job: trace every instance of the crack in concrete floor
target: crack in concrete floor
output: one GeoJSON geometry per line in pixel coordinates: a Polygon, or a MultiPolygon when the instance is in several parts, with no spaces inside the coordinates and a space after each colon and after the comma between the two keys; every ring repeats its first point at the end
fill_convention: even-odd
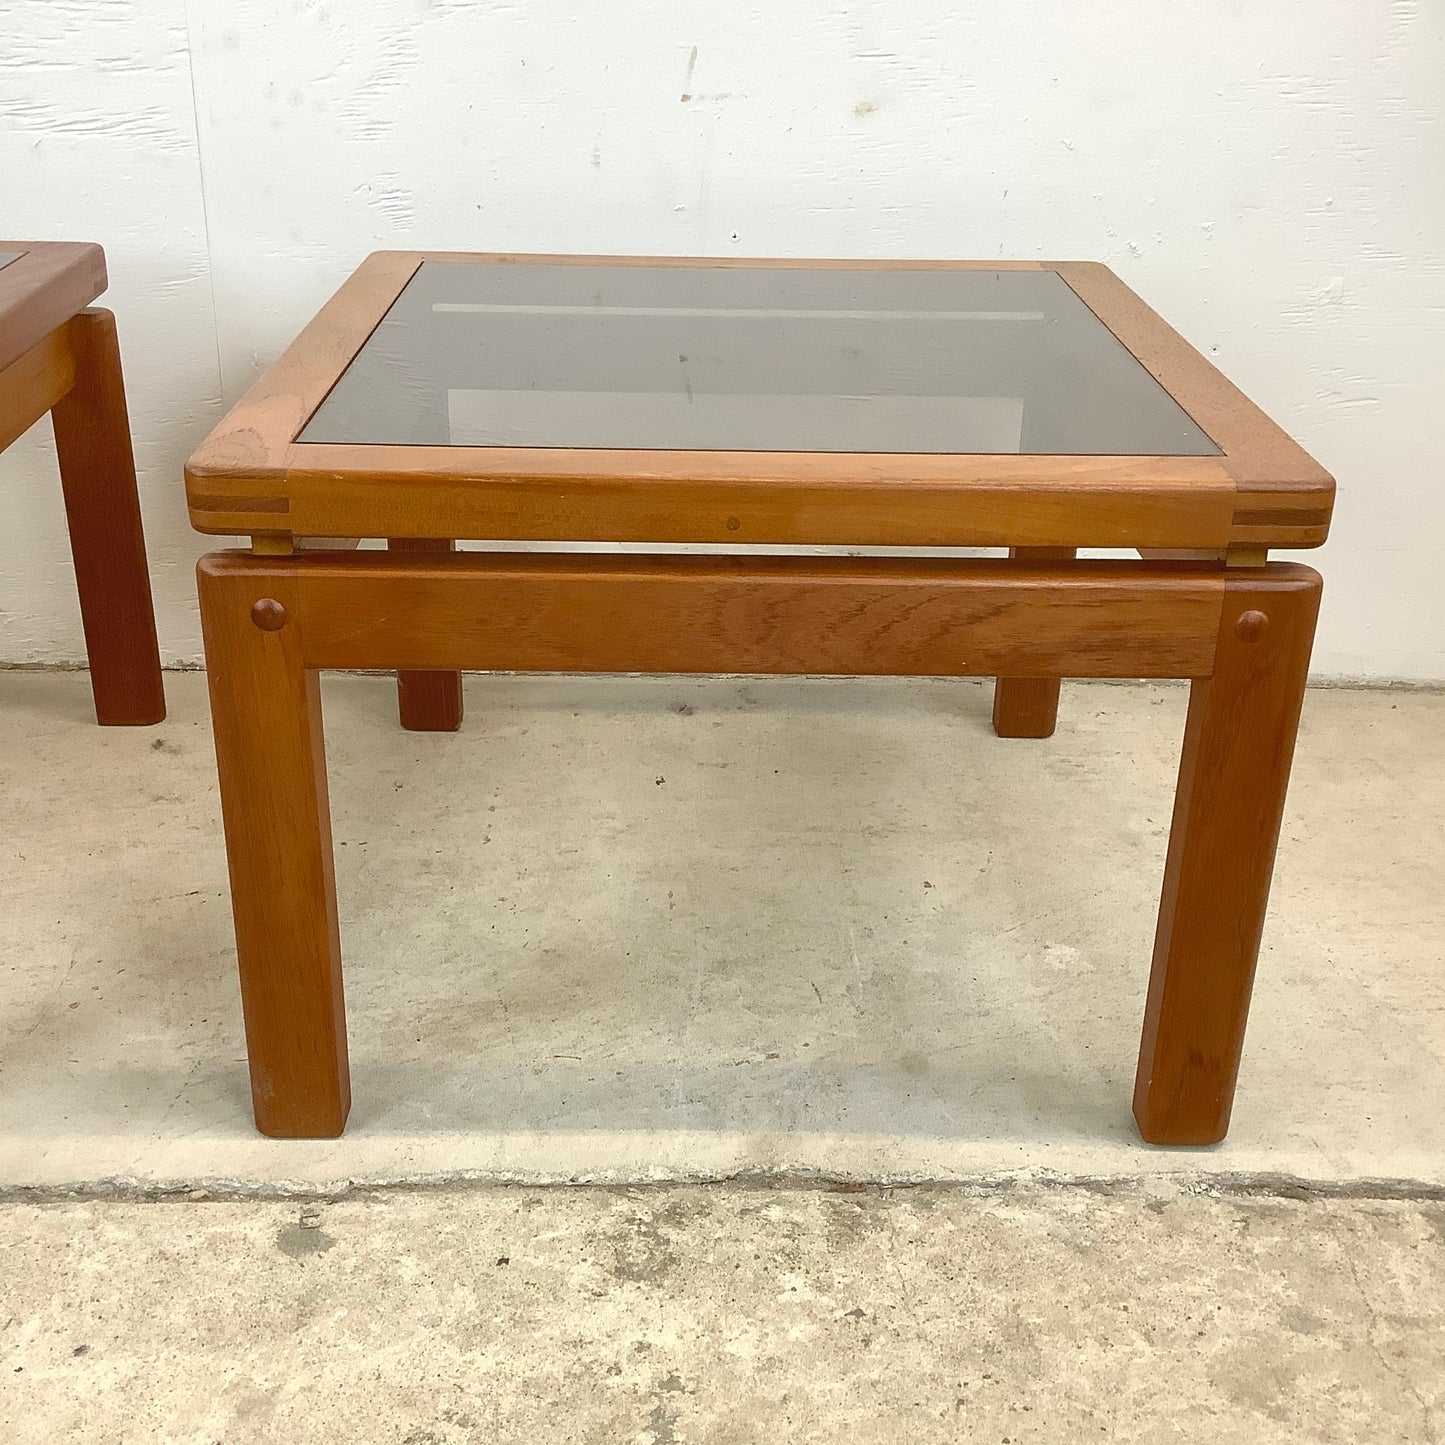
{"type": "Polygon", "coordinates": [[[485,1188],[463,1193],[391,1193],[311,1206],[278,1201],[141,1204],[108,1201],[0,1206],[6,1290],[0,1321],[0,1425],[7,1441],[100,1440],[250,1441],[347,1439],[433,1445],[500,1439],[683,1441],[817,1440],[1166,1441],[1196,1434],[1202,1420],[1219,1443],[1436,1441],[1445,1370],[1445,1206],[1436,1201],[1132,1195],[1062,1188],[989,1194],[950,1187],[855,1190],[673,1185],[650,1188],[485,1188]]]}

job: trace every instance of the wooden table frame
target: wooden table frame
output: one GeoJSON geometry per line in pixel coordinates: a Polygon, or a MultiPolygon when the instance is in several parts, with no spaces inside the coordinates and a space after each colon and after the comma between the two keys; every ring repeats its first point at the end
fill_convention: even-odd
{"type": "Polygon", "coordinates": [[[23,253],[0,269],[0,451],[7,447],[47,413],[51,414],[97,719],[103,725],[149,725],[165,718],[165,701],[120,357],[113,313],[89,305],[108,285],[103,251],[92,243],[0,242],[0,252],[23,253]]]}
{"type": "Polygon", "coordinates": [[[1085,262],[799,262],[704,258],[467,256],[459,253],[377,252],[364,262],[196,452],[185,469],[192,524],[202,533],[259,538],[276,547],[307,537],[1005,547],[1017,546],[1208,549],[1318,546],[1327,536],[1335,483],[1317,463],[1105,267],[1085,262]],[[294,439],[421,264],[427,260],[498,260],[511,264],[632,264],[1054,270],[1222,449],[1220,456],[1053,456],[654,451],[308,444],[294,439]]]}
{"type": "Polygon", "coordinates": [[[200,450],[186,473],[194,523],[202,530],[251,532],[254,550],[206,556],[198,571],[256,1123],[274,1137],[334,1137],[345,1128],[350,1092],[318,673],[327,667],[397,670],[407,726],[454,729],[461,722],[460,670],[998,677],[994,723],[1002,736],[1043,737],[1054,729],[1060,677],[1189,678],[1191,691],[1133,1105],[1141,1135],[1152,1143],[1201,1146],[1226,1134],[1322,582],[1309,568],[1265,564],[1268,545],[1316,546],[1327,532],[1333,480],[1101,266],[1063,264],[1055,268],[1222,447],[1221,457],[1103,458],[590,452],[296,444],[294,438],[419,263],[416,253],[382,253],[368,261],[200,450]],[[453,538],[1009,546],[1008,559],[526,555],[453,550],[453,538]],[[1079,546],[1188,550],[1196,560],[1077,561],[1079,546]],[[301,542],[308,536],[388,538],[388,553],[307,552],[301,542]]]}

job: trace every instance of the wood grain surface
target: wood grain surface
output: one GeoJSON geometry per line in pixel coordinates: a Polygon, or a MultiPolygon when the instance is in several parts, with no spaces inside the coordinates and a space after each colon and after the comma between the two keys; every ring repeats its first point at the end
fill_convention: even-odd
{"type": "MultiPolygon", "coordinates": [[[[451,253],[383,252],[370,256],[193,456],[186,474],[192,521],[201,532],[491,539],[874,545],[1223,547],[1238,541],[1297,547],[1318,545],[1327,533],[1333,484],[1288,438],[1104,268],[1087,263],[1017,263],[1023,269],[1055,269],[1202,426],[1222,428],[1223,457],[985,456],[298,444],[293,440],[424,259],[500,261],[521,265],[628,264],[858,267],[885,262],[633,257],[488,257],[451,253]]],[[[999,269],[997,262],[908,262],[893,269],[999,269]]]]}
{"type": "Polygon", "coordinates": [[[278,1137],[331,1137],[342,1133],[351,1101],[330,820],[318,676],[305,665],[298,628],[283,625],[299,587],[286,577],[271,577],[268,602],[280,610],[283,626],[258,626],[250,604],[236,607],[233,591],[205,565],[199,571],[200,601],[255,1118],[261,1132],[278,1137]]]}
{"type": "MultiPolygon", "coordinates": [[[[1055,732],[1060,692],[1060,679],[1056,677],[1001,677],[996,680],[992,716],[995,733],[1002,738],[1045,739],[1055,732]]],[[[1013,548],[1010,555],[1015,560],[1039,564],[1072,560],[1076,554],[1073,548],[1013,548]]]]}
{"type": "Polygon", "coordinates": [[[8,447],[50,410],[70,388],[75,378],[75,360],[69,335],[62,324],[0,371],[0,450],[8,447]]]}
{"type": "MultiPolygon", "coordinates": [[[[397,673],[399,722],[403,728],[412,731],[457,731],[461,726],[464,709],[462,675],[457,670],[438,671],[404,670],[397,673]]],[[[418,554],[447,554],[455,551],[455,543],[448,539],[391,539],[387,547],[392,552],[418,554]]]]}
{"type": "Polygon", "coordinates": [[[1319,575],[1303,567],[1272,567],[1256,572],[1227,571],[1214,668],[1192,683],[1135,1090],[1134,1111],[1141,1133],[1149,1143],[1202,1146],[1221,1140],[1228,1127],[1322,585],[1319,575]]]}
{"type": "Polygon", "coordinates": [[[450,555],[323,554],[276,558],[217,552],[199,564],[212,596],[223,583],[252,601],[265,595],[274,577],[297,589],[288,610],[309,667],[547,671],[1183,677],[1208,671],[1224,592],[1221,569],[1170,564],[1091,562],[1062,567],[1023,567],[1005,561],[812,558],[689,558],[465,553],[450,555]]]}
{"type": "Polygon", "coordinates": [[[1330,512],[1335,485],[1328,473],[1256,405],[1104,265],[1072,261],[1058,265],[1059,274],[1142,364],[1224,451],[1224,467],[1240,489],[1240,510],[1253,510],[1255,493],[1265,493],[1271,506],[1330,512]]]}
{"type": "Polygon", "coordinates": [[[89,308],[78,313],[63,327],[74,359],[74,383],[51,411],[97,720],[104,725],[149,725],[163,720],[166,709],[149,574],[115,320],[107,309],[89,308]]]}
{"type": "Polygon", "coordinates": [[[0,270],[0,372],[106,290],[107,276],[103,249],[97,244],[82,242],[33,242],[0,240],[0,251],[23,253],[0,270]]]}

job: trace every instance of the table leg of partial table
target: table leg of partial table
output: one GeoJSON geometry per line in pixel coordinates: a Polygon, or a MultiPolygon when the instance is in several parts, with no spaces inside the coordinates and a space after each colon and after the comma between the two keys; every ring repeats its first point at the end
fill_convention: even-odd
{"type": "Polygon", "coordinates": [[[104,725],[148,725],[165,717],[165,700],[130,432],[114,317],[105,309],[89,308],[74,315],[66,327],[75,366],[75,381],[51,412],[97,720],[104,725]]]}

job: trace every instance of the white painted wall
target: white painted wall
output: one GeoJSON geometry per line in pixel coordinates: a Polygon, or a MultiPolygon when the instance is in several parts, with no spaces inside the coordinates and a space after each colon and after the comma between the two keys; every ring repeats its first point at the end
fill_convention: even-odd
{"type": "MultiPolygon", "coordinates": [[[[942,0],[704,4],[691,0],[591,6],[544,0],[3,0],[0,42],[0,234],[93,238],[107,246],[125,348],[164,651],[176,662],[200,658],[180,470],[187,451],[366,251],[380,246],[751,254],[1092,257],[1109,263],[1300,438],[1341,480],[1334,540],[1316,557],[1329,581],[1315,665],[1320,675],[1445,680],[1445,589],[1436,578],[1445,537],[1445,117],[1445,9],[1438,0],[1178,0],[1114,0],[1070,8],[1038,0],[968,7],[942,0]]],[[[47,437],[33,436],[0,459],[0,660],[77,660],[83,653],[47,437]]]]}
{"type": "MultiPolygon", "coordinates": [[[[168,661],[200,658],[193,564],[198,552],[188,526],[180,473],[186,454],[220,415],[216,331],[211,300],[184,0],[147,0],[141,5],[106,4],[103,0],[0,0],[0,238],[96,240],[104,244],[112,287],[100,302],[117,313],[162,646],[168,661]]],[[[83,661],[84,646],[48,418],[0,457],[0,663],[83,661]]]]}

